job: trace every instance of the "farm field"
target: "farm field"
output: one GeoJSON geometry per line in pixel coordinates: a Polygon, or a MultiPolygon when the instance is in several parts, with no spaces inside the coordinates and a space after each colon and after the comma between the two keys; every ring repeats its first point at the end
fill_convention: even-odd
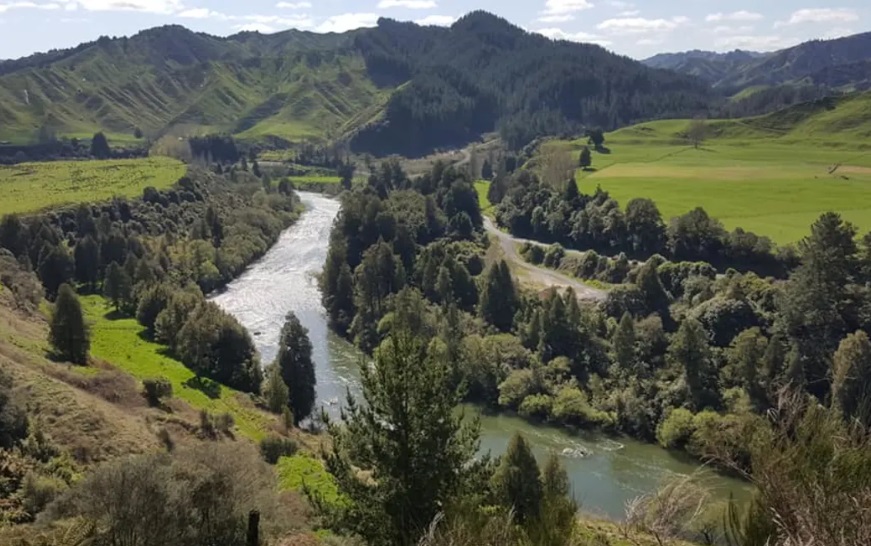
{"type": "Polygon", "coordinates": [[[169,187],[184,175],[186,167],[180,161],[163,157],[95,161],[65,161],[29,163],[0,167],[0,214],[33,212],[49,207],[86,201],[95,202],[106,200],[115,196],[132,197],[140,196],[145,187],[152,186],[159,189],[169,187]]]}
{"type": "MultiPolygon", "coordinates": [[[[758,118],[708,122],[708,136],[698,150],[689,144],[685,134],[690,122],[686,120],[671,120],[643,123],[606,135],[607,153],[593,152],[593,171],[577,171],[576,178],[583,192],[592,193],[599,185],[623,206],[634,197],[652,197],[666,220],[700,206],[731,230],[738,227],[764,235],[781,244],[796,242],[809,233],[809,226],[825,211],[835,211],[857,226],[862,234],[871,230],[871,113],[871,94],[842,100],[836,107],[807,111],[809,107],[795,108],[758,118]]],[[[575,158],[586,141],[552,141],[543,146],[537,162],[545,162],[551,154],[572,153],[575,158]]]]}

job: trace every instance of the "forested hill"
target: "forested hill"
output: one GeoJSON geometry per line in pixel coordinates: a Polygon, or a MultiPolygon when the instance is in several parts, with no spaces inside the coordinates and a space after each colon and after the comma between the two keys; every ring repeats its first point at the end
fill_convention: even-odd
{"type": "Polygon", "coordinates": [[[728,93],[755,86],[798,85],[812,85],[835,89],[845,88],[850,90],[871,88],[871,73],[868,69],[871,58],[871,32],[829,40],[814,40],[768,54],[758,54],[742,51],[725,54],[698,51],[670,54],[661,54],[643,61],[647,66],[671,69],[704,79],[715,87],[728,93]]]}
{"type": "Polygon", "coordinates": [[[132,139],[134,132],[156,137],[173,130],[227,132],[246,139],[348,138],[357,151],[415,154],[440,146],[458,146],[484,132],[500,129],[512,145],[521,146],[535,136],[577,130],[587,125],[609,128],[647,119],[690,115],[708,108],[712,93],[699,79],[651,68],[593,45],[556,41],[529,33],[491,14],[475,11],[448,28],[428,27],[382,19],[376,28],[324,35],[292,30],[271,35],[244,33],[222,38],[192,32],[180,26],[159,27],[128,38],[103,38],[69,50],[55,51],[0,63],[0,139],[23,144],[52,135],[82,136],[98,130],[132,139]]]}
{"type": "Polygon", "coordinates": [[[377,28],[357,36],[354,44],[362,52],[374,79],[395,82],[410,81],[391,97],[383,120],[363,130],[356,140],[360,147],[382,152],[400,147],[415,148],[444,144],[498,127],[510,145],[521,145],[537,135],[573,131],[584,125],[616,127],[638,119],[687,115],[706,109],[711,95],[701,81],[662,70],[652,70],[631,59],[613,54],[598,46],[553,40],[526,32],[491,14],[476,11],[459,20],[449,29],[432,28],[422,29],[413,24],[382,20],[377,28]]]}

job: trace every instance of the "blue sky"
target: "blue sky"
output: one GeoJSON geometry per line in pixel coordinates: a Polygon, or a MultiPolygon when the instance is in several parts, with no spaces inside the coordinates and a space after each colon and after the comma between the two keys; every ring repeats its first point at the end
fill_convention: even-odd
{"type": "Polygon", "coordinates": [[[130,35],[145,28],[170,23],[181,24],[195,30],[224,36],[243,30],[273,32],[290,28],[327,32],[374,25],[379,16],[445,26],[467,11],[482,9],[497,13],[523,28],[557,38],[598,43],[614,51],[640,59],[657,53],[698,48],[724,51],[739,48],[771,51],[814,38],[831,38],[871,30],[871,2],[867,0],[435,0],[31,0],[0,0],[0,58],[13,58],[53,48],[69,47],[105,35],[130,35]]]}

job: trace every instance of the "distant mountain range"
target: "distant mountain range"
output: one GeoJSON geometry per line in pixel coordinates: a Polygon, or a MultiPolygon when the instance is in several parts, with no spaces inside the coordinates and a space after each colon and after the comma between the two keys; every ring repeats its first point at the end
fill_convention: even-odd
{"type": "Polygon", "coordinates": [[[661,54],[642,61],[646,66],[668,69],[701,78],[722,92],[733,93],[756,86],[814,86],[843,91],[864,90],[871,88],[871,33],[864,33],[837,39],[809,41],[796,46],[771,53],[760,53],[738,50],[728,53],[718,53],[699,51],[661,54]]]}
{"type": "Polygon", "coordinates": [[[325,35],[293,30],[267,35],[249,32],[221,38],[173,26],[150,29],[129,38],[104,38],[72,48],[0,63],[0,141],[28,142],[46,135],[88,136],[98,129],[110,133],[110,139],[130,138],[137,128],[149,136],[189,132],[225,132],[246,140],[297,141],[306,138],[348,141],[354,149],[378,154],[399,153],[415,155],[437,147],[456,146],[496,129],[513,145],[520,146],[539,135],[578,131],[590,125],[612,128],[651,118],[692,115],[707,108],[714,94],[702,80],[670,71],[654,69],[595,45],[553,40],[527,32],[490,13],[474,11],[447,29],[381,19],[375,28],[325,35]]]}

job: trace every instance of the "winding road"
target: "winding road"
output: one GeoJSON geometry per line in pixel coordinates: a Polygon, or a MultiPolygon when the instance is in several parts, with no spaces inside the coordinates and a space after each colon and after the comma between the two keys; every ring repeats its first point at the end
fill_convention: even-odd
{"type": "Polygon", "coordinates": [[[534,285],[549,287],[555,287],[565,289],[571,287],[577,295],[579,300],[595,302],[603,301],[607,295],[606,291],[591,287],[578,280],[553,270],[531,264],[525,261],[518,251],[517,246],[524,243],[528,243],[544,247],[549,246],[539,242],[515,237],[500,230],[489,217],[484,217],[484,228],[490,234],[492,239],[496,239],[499,243],[505,257],[513,266],[516,272],[520,272],[522,280],[534,285]]]}

